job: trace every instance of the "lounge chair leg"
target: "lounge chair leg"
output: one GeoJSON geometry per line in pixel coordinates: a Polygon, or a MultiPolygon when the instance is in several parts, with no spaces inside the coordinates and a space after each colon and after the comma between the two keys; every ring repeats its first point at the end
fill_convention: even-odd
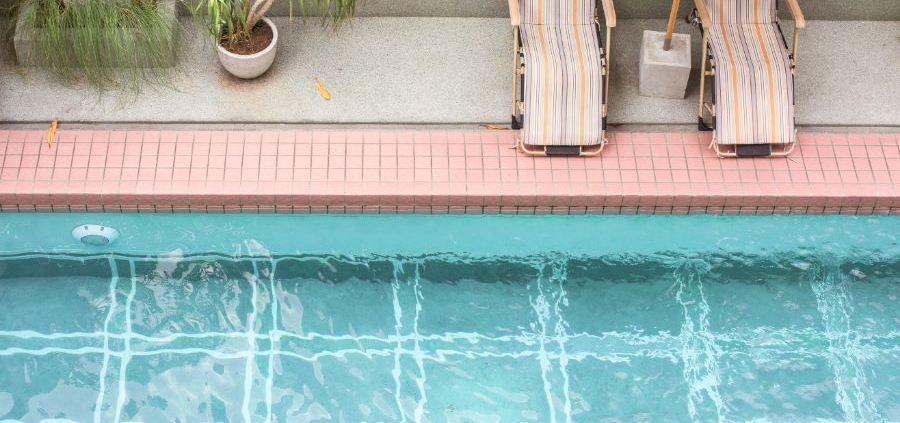
{"type": "Polygon", "coordinates": [[[771,155],[773,157],[786,157],[790,155],[793,151],[797,144],[797,140],[788,144],[780,146],[777,150],[773,148],[771,155]]]}
{"type": "Polygon", "coordinates": [[[701,30],[703,35],[701,43],[702,44],[701,59],[700,86],[698,113],[698,131],[705,132],[710,132],[714,130],[715,120],[714,114],[711,114],[713,121],[713,126],[706,124],[703,118],[706,107],[705,102],[707,79],[710,76],[707,70],[709,65],[710,58],[708,54],[708,33],[701,30]]]}
{"type": "Polygon", "coordinates": [[[516,119],[517,105],[519,100],[518,96],[522,87],[520,87],[520,83],[523,83],[522,76],[520,72],[520,53],[520,35],[517,26],[514,30],[514,38],[513,77],[512,102],[512,111],[511,128],[515,130],[520,130],[523,124],[516,119]]]}
{"type": "Polygon", "coordinates": [[[579,155],[581,157],[594,157],[600,155],[603,150],[608,143],[608,141],[605,136],[601,138],[601,143],[596,145],[590,146],[583,146],[579,155]]]}
{"type": "Polygon", "coordinates": [[[532,156],[547,156],[546,152],[542,146],[538,146],[538,148],[532,148],[527,144],[524,143],[522,138],[518,137],[516,141],[516,146],[518,150],[527,155],[532,156]]]}

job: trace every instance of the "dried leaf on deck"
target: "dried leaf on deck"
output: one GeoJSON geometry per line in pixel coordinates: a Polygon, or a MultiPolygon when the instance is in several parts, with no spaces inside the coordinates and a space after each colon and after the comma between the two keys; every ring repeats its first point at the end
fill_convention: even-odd
{"type": "Polygon", "coordinates": [[[326,86],[317,78],[316,77],[315,82],[317,90],[321,96],[323,98],[327,101],[331,99],[331,95],[326,86]]]}
{"type": "Polygon", "coordinates": [[[46,134],[47,142],[48,146],[52,146],[52,144],[54,137],[55,137],[58,125],[58,119],[54,119],[51,123],[48,129],[46,134]]]}
{"type": "Polygon", "coordinates": [[[505,126],[496,125],[488,124],[481,124],[480,126],[490,130],[510,130],[510,128],[505,126]]]}

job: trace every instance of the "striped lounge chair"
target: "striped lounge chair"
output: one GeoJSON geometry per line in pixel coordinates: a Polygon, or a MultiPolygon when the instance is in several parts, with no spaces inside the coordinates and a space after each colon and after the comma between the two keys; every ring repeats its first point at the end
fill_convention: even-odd
{"type": "Polygon", "coordinates": [[[714,131],[712,146],[720,157],[785,156],[793,150],[796,141],[793,76],[796,64],[798,30],[806,25],[797,0],[785,0],[795,22],[792,51],[789,51],[777,18],[777,0],[695,0],[694,21],[702,26],[703,40],[701,91],[698,122],[700,129],[714,131]],[[706,102],[706,85],[713,85],[711,100],[706,102]],[[710,120],[704,120],[708,113],[710,120]],[[712,84],[706,82],[711,78],[712,84]]]}
{"type": "Polygon", "coordinates": [[[514,31],[515,54],[514,61],[512,128],[523,130],[517,141],[517,147],[529,155],[598,155],[606,144],[604,134],[606,122],[609,63],[609,37],[616,22],[613,0],[509,0],[510,15],[514,31]],[[606,48],[602,45],[598,12],[602,9],[606,26],[606,48]]]}

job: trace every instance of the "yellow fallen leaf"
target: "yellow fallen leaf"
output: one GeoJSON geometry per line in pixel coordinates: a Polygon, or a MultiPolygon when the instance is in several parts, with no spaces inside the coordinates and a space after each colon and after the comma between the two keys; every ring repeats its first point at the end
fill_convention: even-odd
{"type": "Polygon", "coordinates": [[[490,130],[510,130],[510,128],[505,126],[494,125],[490,124],[481,124],[480,126],[490,130]]]}
{"type": "Polygon", "coordinates": [[[54,119],[51,123],[47,131],[46,138],[47,136],[47,142],[48,146],[52,146],[52,143],[56,133],[58,125],[58,119],[54,119]]]}
{"type": "Polygon", "coordinates": [[[316,87],[318,91],[322,98],[323,98],[327,101],[331,99],[331,95],[330,93],[324,84],[317,78],[315,78],[315,81],[316,87]]]}

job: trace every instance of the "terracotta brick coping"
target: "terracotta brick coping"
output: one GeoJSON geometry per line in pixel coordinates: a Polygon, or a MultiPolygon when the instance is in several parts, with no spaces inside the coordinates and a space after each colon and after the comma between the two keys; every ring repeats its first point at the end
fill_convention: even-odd
{"type": "Polygon", "coordinates": [[[706,133],[609,133],[610,146],[597,158],[531,158],[512,150],[516,133],[511,131],[137,131],[84,130],[59,132],[51,147],[47,145],[44,131],[0,130],[0,211],[213,212],[358,213],[563,213],[730,213],[753,214],[798,213],[900,214],[900,134],[801,134],[798,148],[790,158],[720,159],[707,147],[711,136],[706,133]]]}

